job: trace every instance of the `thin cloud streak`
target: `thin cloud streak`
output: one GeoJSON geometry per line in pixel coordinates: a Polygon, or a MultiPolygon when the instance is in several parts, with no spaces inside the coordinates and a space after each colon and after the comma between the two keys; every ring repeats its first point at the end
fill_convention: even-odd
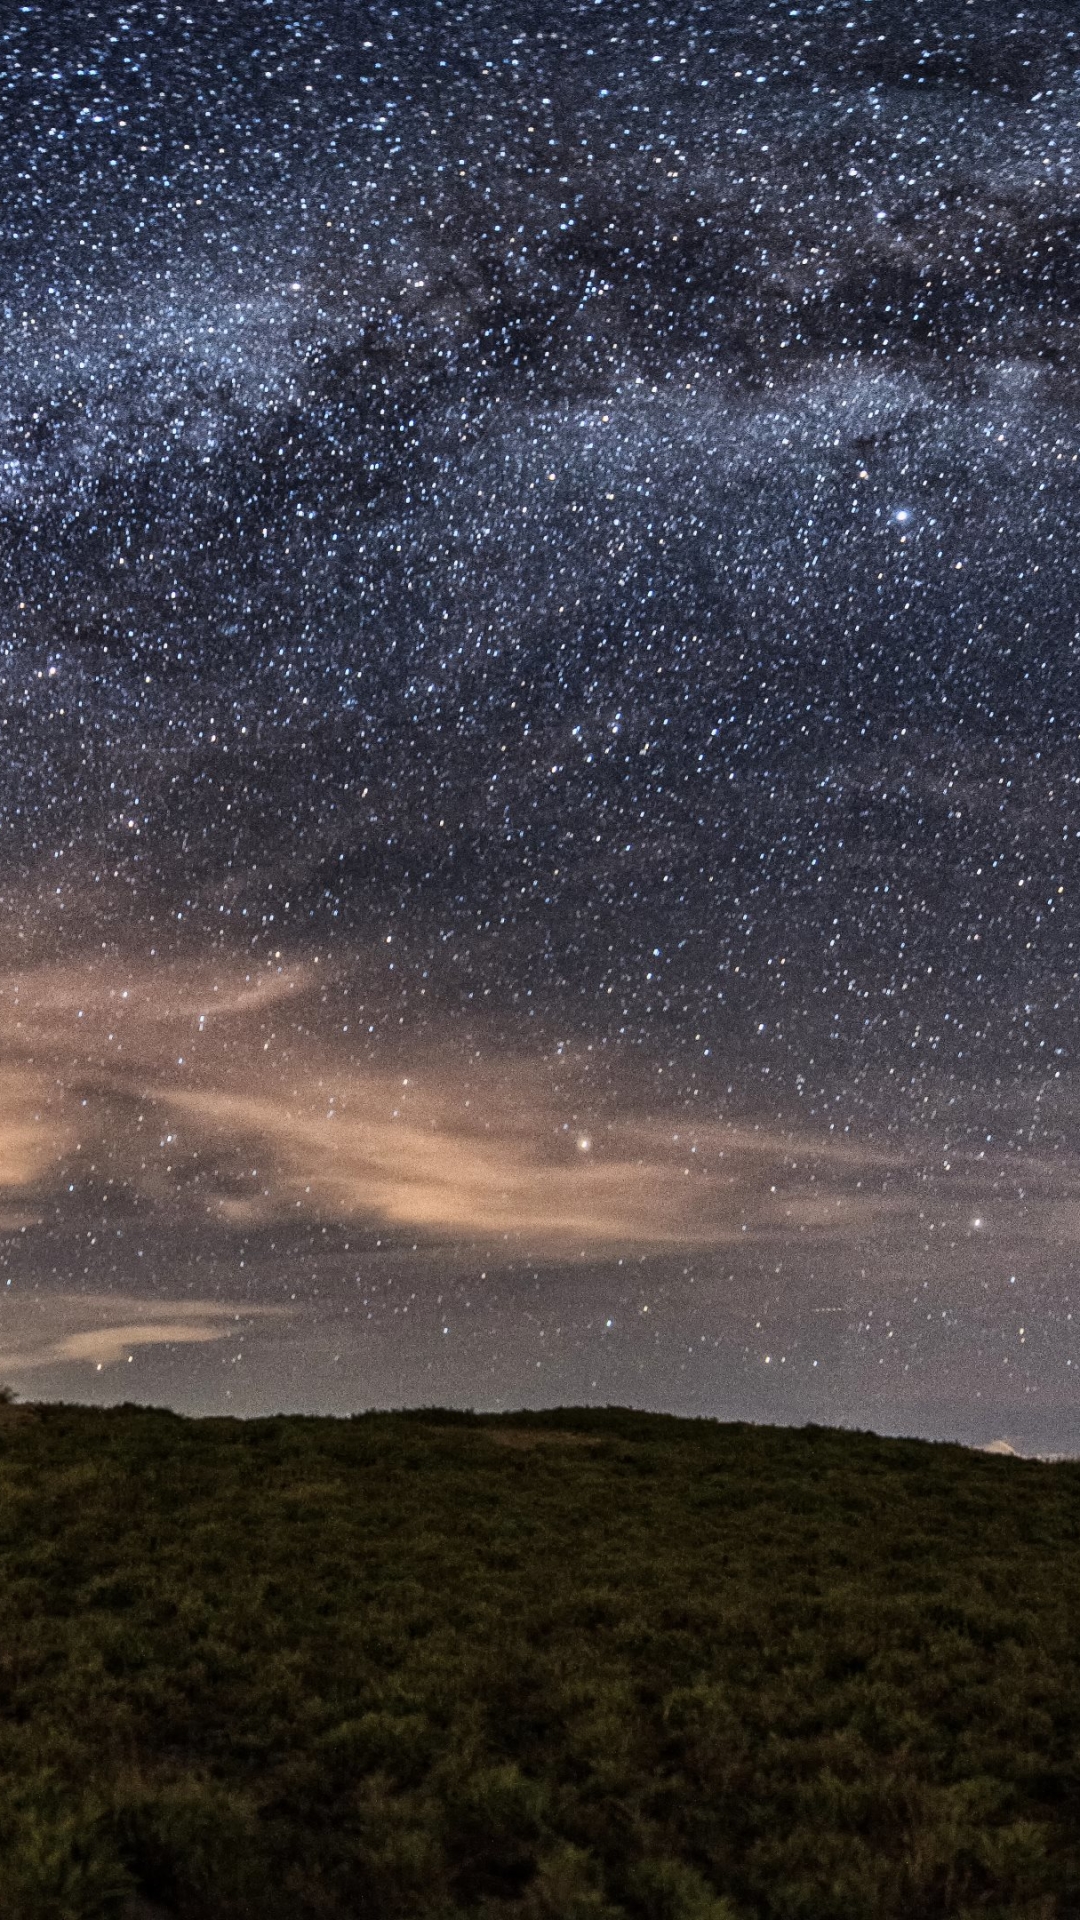
{"type": "Polygon", "coordinates": [[[0,1374],[15,1375],[60,1365],[91,1364],[100,1369],[126,1360],[136,1348],[216,1343],[250,1329],[253,1322],[281,1316],[285,1309],[217,1301],[156,1302],[124,1295],[91,1295],[60,1293],[30,1298],[6,1297],[0,1309],[0,1374]]]}
{"type": "MultiPolygon", "coordinates": [[[[193,1231],[209,1221],[240,1232],[280,1221],[358,1223],[445,1241],[510,1244],[526,1257],[603,1256],[620,1249],[706,1249],[806,1236],[847,1242],[917,1233],[928,1202],[957,1222],[980,1201],[992,1212],[1002,1170],[959,1155],[934,1173],[895,1146],[742,1123],[673,1124],[670,1118],[608,1108],[593,1126],[581,1121],[587,1083],[571,1099],[540,1065],[505,1057],[464,1075],[429,1045],[418,1073],[392,1074],[348,1054],[320,1010],[327,975],[314,964],[242,970],[198,966],[126,967],[96,959],[85,967],[42,967],[0,979],[0,1232],[27,1231],[51,1211],[92,1206],[102,1190],[193,1231]]],[[[1058,1166],[1032,1230],[1079,1239],[1076,1167],[1058,1166]]]]}
{"type": "Polygon", "coordinates": [[[53,1090],[42,1076],[18,1071],[6,1071],[0,1065],[0,1208],[9,1195],[20,1196],[32,1190],[70,1143],[70,1131],[48,1108],[53,1090]]]}

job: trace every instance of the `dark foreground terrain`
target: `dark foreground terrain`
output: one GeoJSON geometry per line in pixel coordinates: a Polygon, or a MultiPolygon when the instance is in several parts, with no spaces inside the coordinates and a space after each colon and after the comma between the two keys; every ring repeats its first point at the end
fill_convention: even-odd
{"type": "Polygon", "coordinates": [[[962,1915],[1037,1920],[1080,1913],[1080,1470],[859,1435],[715,1425],[612,1411],[483,1418],[435,1413],[336,1420],[187,1421],[161,1411],[44,1406],[0,1415],[0,1911],[6,1920],[164,1914],[203,1920],[458,1920],[890,1920],[962,1915]]]}

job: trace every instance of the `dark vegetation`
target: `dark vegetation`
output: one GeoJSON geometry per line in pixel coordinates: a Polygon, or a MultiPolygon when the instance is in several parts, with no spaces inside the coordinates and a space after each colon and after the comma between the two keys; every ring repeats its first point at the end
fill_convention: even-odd
{"type": "Polygon", "coordinates": [[[961,1916],[1040,1920],[1080,1913],[1080,1467],[981,1457],[953,1448],[818,1430],[769,1430],[592,1410],[489,1418],[433,1413],[332,1420],[187,1421],[160,1411],[42,1406],[0,1412],[0,1912],[6,1920],[98,1920],[159,1914],[206,1920],[892,1920],[961,1916]]]}

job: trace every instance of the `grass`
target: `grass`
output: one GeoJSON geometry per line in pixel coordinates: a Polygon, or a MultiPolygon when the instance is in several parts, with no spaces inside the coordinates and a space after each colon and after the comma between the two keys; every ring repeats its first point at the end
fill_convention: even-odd
{"type": "Polygon", "coordinates": [[[0,1912],[6,1920],[97,1920],[160,1913],[186,1920],[928,1920],[1048,1920],[1080,1913],[1080,1467],[987,1458],[955,1448],[820,1430],[775,1430],[584,1410],[488,1418],[434,1412],[331,1420],[188,1421],[158,1410],[49,1407],[0,1411],[0,1912]]]}

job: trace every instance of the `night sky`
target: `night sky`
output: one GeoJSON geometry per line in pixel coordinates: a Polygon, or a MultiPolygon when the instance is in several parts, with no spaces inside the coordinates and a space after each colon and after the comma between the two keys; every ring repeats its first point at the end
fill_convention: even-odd
{"type": "Polygon", "coordinates": [[[198,1413],[613,1402],[726,1418],[847,1424],[1046,1450],[1080,1450],[1080,643],[1080,32],[1072,0],[812,0],[806,5],[288,0],[90,5],[41,0],[0,17],[0,1377],[30,1397],[156,1401],[198,1413]]]}

